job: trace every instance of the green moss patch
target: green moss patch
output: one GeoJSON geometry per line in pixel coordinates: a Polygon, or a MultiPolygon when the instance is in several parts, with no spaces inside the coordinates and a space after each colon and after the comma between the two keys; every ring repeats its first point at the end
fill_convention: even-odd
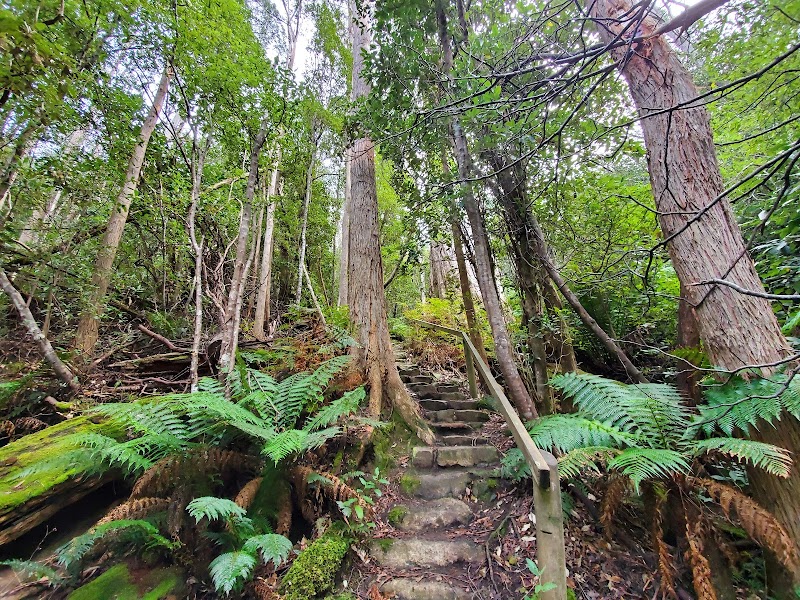
{"type": "Polygon", "coordinates": [[[315,541],[297,557],[281,581],[280,590],[284,595],[285,600],[304,600],[318,596],[332,589],[334,584],[336,575],[350,547],[350,540],[333,531],[329,531],[315,541]]]}
{"type": "Polygon", "coordinates": [[[68,596],[68,600],[161,600],[168,596],[179,597],[182,593],[183,583],[183,574],[177,569],[156,569],[147,571],[142,574],[137,573],[134,577],[127,564],[119,564],[112,567],[91,582],[79,588],[68,596]]]}
{"type": "Polygon", "coordinates": [[[400,478],[399,483],[401,490],[407,495],[413,495],[415,491],[420,487],[421,481],[420,479],[407,473],[400,478]]]}
{"type": "Polygon", "coordinates": [[[408,508],[402,505],[397,505],[391,509],[388,513],[387,517],[390,524],[396,527],[400,525],[408,513],[408,508]]]}

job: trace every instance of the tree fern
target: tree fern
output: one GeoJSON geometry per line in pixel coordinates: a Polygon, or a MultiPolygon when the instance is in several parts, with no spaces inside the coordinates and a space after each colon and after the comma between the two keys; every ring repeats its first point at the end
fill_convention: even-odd
{"type": "Polygon", "coordinates": [[[751,440],[725,437],[723,438],[713,438],[697,441],[694,445],[697,455],[713,451],[718,452],[748,463],[769,473],[781,477],[788,477],[792,462],[789,451],[773,445],[751,440]]]}
{"type": "Polygon", "coordinates": [[[363,386],[346,393],[339,399],[324,407],[305,424],[304,429],[308,431],[313,431],[337,422],[341,417],[350,415],[358,410],[366,395],[363,386]]]}
{"type": "Polygon", "coordinates": [[[217,591],[224,594],[230,594],[233,590],[238,590],[243,583],[251,578],[255,567],[257,563],[256,557],[247,552],[241,551],[235,551],[221,554],[214,559],[209,566],[209,571],[211,575],[213,583],[217,591]]]}
{"type": "Polygon", "coordinates": [[[638,439],[635,435],[620,430],[612,426],[584,417],[579,414],[557,414],[546,416],[528,424],[528,430],[535,444],[543,448],[554,448],[560,452],[565,452],[586,446],[635,445],[638,439]]]}
{"type": "Polygon", "coordinates": [[[576,448],[565,454],[558,459],[559,467],[559,476],[566,478],[575,478],[583,471],[589,469],[597,472],[601,471],[598,463],[605,465],[610,459],[622,452],[617,449],[604,446],[586,446],[588,447],[576,448]]]}
{"type": "Polygon", "coordinates": [[[630,448],[621,452],[608,462],[607,469],[618,471],[630,478],[637,492],[642,481],[649,479],[658,479],[668,477],[675,473],[688,473],[691,466],[680,452],[668,449],[646,448],[630,448]]]}
{"type": "Polygon", "coordinates": [[[243,519],[246,515],[247,511],[229,499],[210,496],[195,498],[186,507],[187,512],[198,522],[204,518],[210,521],[233,519],[243,519]]]}
{"type": "Polygon", "coordinates": [[[112,533],[117,533],[125,531],[140,538],[140,547],[149,548],[175,549],[176,544],[162,536],[154,525],[144,520],[119,520],[102,524],[75,538],[58,548],[55,552],[57,563],[63,567],[68,569],[78,564],[95,543],[112,533]]]}
{"type": "Polygon", "coordinates": [[[274,400],[276,411],[276,425],[288,429],[294,427],[297,419],[305,407],[313,401],[321,401],[323,391],[334,377],[350,360],[350,356],[337,356],[323,363],[311,374],[295,374],[279,383],[274,400]]]}
{"type": "Polygon", "coordinates": [[[265,564],[271,561],[276,568],[286,561],[293,547],[292,541],[282,535],[270,533],[251,537],[244,543],[243,550],[253,555],[260,554],[262,560],[265,564]]]}

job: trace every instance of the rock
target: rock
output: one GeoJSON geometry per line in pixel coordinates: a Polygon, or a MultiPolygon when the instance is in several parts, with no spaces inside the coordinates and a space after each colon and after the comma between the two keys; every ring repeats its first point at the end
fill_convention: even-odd
{"type": "Polygon", "coordinates": [[[461,399],[446,401],[447,407],[457,410],[473,410],[478,407],[479,401],[475,399],[469,399],[465,400],[461,399]]]}
{"type": "Polygon", "coordinates": [[[453,435],[447,435],[439,437],[439,441],[442,445],[451,446],[460,446],[483,445],[488,444],[486,439],[475,434],[470,435],[468,434],[455,434],[453,435]]]}
{"type": "Polygon", "coordinates": [[[485,422],[489,420],[490,416],[489,412],[478,410],[453,410],[454,421],[477,422],[485,422]]]}
{"type": "Polygon", "coordinates": [[[498,469],[479,469],[473,470],[452,468],[447,470],[430,473],[418,473],[414,475],[414,484],[413,489],[409,491],[409,495],[428,500],[449,497],[460,497],[464,495],[465,488],[474,481],[483,478],[492,478],[498,476],[498,469]]]}
{"type": "Polygon", "coordinates": [[[488,445],[482,446],[453,446],[443,447],[438,449],[436,462],[441,467],[459,466],[468,467],[480,464],[495,462],[499,459],[499,453],[495,447],[488,445]]]}
{"type": "Polygon", "coordinates": [[[435,448],[429,447],[414,447],[412,450],[412,465],[419,468],[430,468],[433,466],[435,457],[435,448]]]}
{"type": "Polygon", "coordinates": [[[463,420],[461,419],[455,419],[455,411],[451,409],[431,411],[430,410],[427,416],[431,421],[439,423],[448,422],[453,422],[457,420],[463,420]]]}
{"type": "Polygon", "coordinates": [[[483,549],[474,543],[466,540],[446,541],[437,541],[412,538],[410,539],[386,539],[374,541],[370,546],[370,555],[382,566],[390,568],[405,569],[417,567],[443,567],[458,563],[482,564],[486,558],[483,549]]]}
{"type": "Polygon", "coordinates": [[[448,402],[440,400],[428,399],[423,399],[418,402],[421,407],[426,410],[431,411],[447,410],[448,408],[452,408],[448,402]]]}
{"type": "Polygon", "coordinates": [[[470,600],[474,597],[472,593],[443,581],[418,580],[409,578],[396,578],[385,583],[381,589],[382,593],[395,597],[399,600],[470,600]]]}
{"type": "Polygon", "coordinates": [[[468,505],[461,501],[454,498],[441,498],[410,507],[402,520],[400,528],[407,531],[417,532],[430,529],[444,528],[454,525],[465,525],[472,521],[474,516],[468,505]]]}

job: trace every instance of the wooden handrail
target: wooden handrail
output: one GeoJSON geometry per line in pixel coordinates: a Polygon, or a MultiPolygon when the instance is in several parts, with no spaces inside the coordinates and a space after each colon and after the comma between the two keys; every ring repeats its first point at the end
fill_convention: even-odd
{"type": "Polygon", "coordinates": [[[533,480],[534,505],[536,520],[538,565],[543,574],[543,582],[553,583],[556,587],[539,595],[545,600],[563,600],[567,599],[566,563],[559,477],[557,460],[552,454],[537,447],[510,401],[466,333],[460,330],[416,319],[407,319],[427,328],[441,331],[456,336],[463,344],[471,395],[478,398],[475,368],[479,371],[482,380],[497,403],[497,410],[504,418],[517,445],[530,467],[533,480]]]}

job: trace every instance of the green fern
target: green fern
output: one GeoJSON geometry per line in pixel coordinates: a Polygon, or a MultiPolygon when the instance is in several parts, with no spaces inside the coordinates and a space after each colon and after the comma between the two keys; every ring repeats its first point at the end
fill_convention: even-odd
{"type": "Polygon", "coordinates": [[[690,470],[691,466],[680,452],[668,449],[646,448],[630,448],[621,452],[607,463],[607,469],[614,471],[618,471],[629,477],[634,485],[638,493],[640,483],[649,479],[660,479],[669,477],[674,473],[687,474],[690,470]]]}
{"type": "Polygon", "coordinates": [[[112,533],[126,532],[138,539],[137,546],[147,549],[162,548],[170,551],[176,547],[176,543],[169,540],[162,536],[154,525],[144,520],[117,520],[100,525],[73,539],[57,549],[55,553],[58,564],[67,569],[79,564],[88,551],[100,540],[112,533]]]}
{"type": "Polygon", "coordinates": [[[40,581],[46,578],[48,587],[57,587],[65,581],[65,577],[49,566],[40,562],[25,560],[5,560],[0,562],[0,565],[9,567],[19,578],[29,581],[40,581]]]}
{"type": "Polygon", "coordinates": [[[342,397],[323,408],[305,424],[304,429],[308,431],[314,431],[318,429],[335,423],[341,418],[356,412],[366,396],[363,386],[349,392],[345,393],[342,397]]]}
{"type": "Polygon", "coordinates": [[[781,477],[788,477],[792,462],[790,454],[787,450],[773,445],[751,440],[726,437],[722,438],[713,438],[697,441],[694,446],[698,455],[709,452],[715,451],[748,463],[773,475],[781,477]]]}
{"type": "Polygon", "coordinates": [[[588,447],[576,448],[565,454],[558,459],[559,467],[559,475],[564,478],[573,478],[578,476],[582,472],[588,469],[596,472],[600,471],[600,464],[605,465],[615,456],[622,452],[616,448],[612,448],[605,446],[586,446],[588,447]]]}
{"type": "Polygon", "coordinates": [[[187,512],[198,522],[204,518],[210,521],[221,520],[232,520],[245,518],[247,511],[229,499],[209,496],[195,498],[186,507],[187,512]]]}
{"type": "Polygon", "coordinates": [[[276,534],[264,534],[249,538],[245,543],[243,547],[244,551],[254,555],[259,553],[263,562],[266,563],[273,562],[276,569],[286,561],[293,547],[292,541],[282,535],[276,534]]]}
{"type": "Polygon", "coordinates": [[[209,570],[214,585],[217,591],[226,595],[235,590],[239,590],[244,583],[251,578],[257,562],[256,558],[250,553],[242,551],[235,551],[221,554],[214,559],[209,566],[209,570]]]}

